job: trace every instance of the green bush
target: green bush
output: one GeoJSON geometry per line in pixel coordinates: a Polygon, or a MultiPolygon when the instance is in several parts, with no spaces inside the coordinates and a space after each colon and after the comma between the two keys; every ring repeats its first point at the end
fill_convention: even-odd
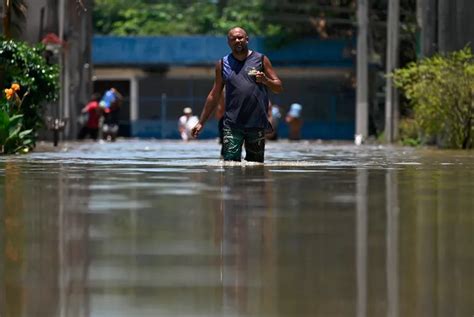
{"type": "Polygon", "coordinates": [[[405,68],[396,70],[392,75],[396,86],[400,88],[414,109],[414,119],[422,134],[422,139],[437,138],[439,146],[453,148],[473,148],[474,141],[474,57],[470,48],[444,55],[438,55],[408,64],[405,68]]]}
{"type": "Polygon", "coordinates": [[[57,100],[59,85],[59,73],[57,65],[48,65],[43,55],[45,51],[44,46],[31,47],[23,42],[0,38],[0,81],[4,89],[0,101],[0,153],[10,153],[25,152],[34,147],[36,142],[36,132],[43,124],[43,107],[45,102],[57,100]],[[11,91],[15,84],[18,90],[11,91]]]}
{"type": "Polygon", "coordinates": [[[419,130],[420,130],[418,125],[416,121],[414,119],[408,118],[402,118],[404,119],[400,120],[399,127],[399,131],[400,141],[403,145],[412,146],[417,146],[421,144],[420,134],[419,130]]]}

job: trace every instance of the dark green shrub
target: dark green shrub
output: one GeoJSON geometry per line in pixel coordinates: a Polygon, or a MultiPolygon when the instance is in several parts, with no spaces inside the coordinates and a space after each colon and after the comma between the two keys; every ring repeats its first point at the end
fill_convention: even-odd
{"type": "Polygon", "coordinates": [[[417,123],[414,119],[407,118],[403,118],[405,119],[400,120],[399,127],[399,133],[400,141],[403,145],[412,146],[417,146],[421,144],[420,134],[419,127],[417,123]]]}
{"type": "Polygon", "coordinates": [[[44,51],[44,46],[31,47],[25,43],[12,40],[6,40],[0,37],[0,81],[4,90],[0,99],[0,134],[4,135],[0,139],[0,145],[3,153],[13,153],[34,148],[36,141],[36,132],[43,124],[43,107],[45,102],[57,100],[59,85],[59,73],[57,65],[48,65],[43,55],[44,51]],[[7,90],[11,89],[12,84],[19,84],[19,89],[13,98],[7,98],[7,90]]]}
{"type": "Polygon", "coordinates": [[[395,85],[399,87],[413,107],[415,121],[421,132],[421,140],[437,138],[439,146],[454,148],[472,148],[474,144],[474,57],[469,47],[462,50],[445,55],[437,55],[412,63],[401,69],[396,70],[393,74],[395,85]]]}

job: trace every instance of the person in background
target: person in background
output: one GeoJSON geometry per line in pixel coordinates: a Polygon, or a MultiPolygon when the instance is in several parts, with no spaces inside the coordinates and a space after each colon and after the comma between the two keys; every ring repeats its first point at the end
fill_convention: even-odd
{"type": "Polygon", "coordinates": [[[104,119],[102,128],[103,138],[109,141],[115,141],[118,134],[119,126],[119,112],[123,97],[117,89],[113,88],[106,91],[99,104],[103,111],[104,115],[104,119]]]}
{"type": "Polygon", "coordinates": [[[274,141],[278,140],[278,128],[281,117],[281,113],[278,105],[276,104],[270,104],[269,119],[271,123],[272,127],[272,131],[266,134],[266,139],[274,141]]]}
{"type": "Polygon", "coordinates": [[[184,141],[188,141],[191,137],[191,129],[196,125],[198,121],[197,117],[193,115],[192,109],[189,107],[185,107],[183,110],[183,115],[179,117],[178,124],[178,129],[182,140],[184,141]]]}
{"type": "Polygon", "coordinates": [[[293,103],[290,108],[290,109],[285,118],[285,120],[289,127],[289,137],[288,135],[289,140],[300,140],[301,138],[301,134],[302,120],[301,115],[302,107],[301,105],[297,103],[293,103]]]}
{"type": "Polygon", "coordinates": [[[88,136],[95,141],[98,139],[99,130],[100,118],[102,114],[102,111],[99,105],[99,102],[101,98],[101,95],[95,92],[91,97],[90,101],[87,104],[81,111],[81,115],[85,115],[87,119],[84,125],[80,130],[78,135],[78,139],[82,140],[88,136]]]}
{"type": "Polygon", "coordinates": [[[225,85],[225,108],[223,126],[223,161],[241,161],[242,148],[245,143],[246,161],[264,162],[265,140],[265,131],[272,128],[268,119],[268,89],[275,93],[282,92],[282,83],[276,74],[268,57],[255,51],[249,50],[248,46],[249,38],[246,31],[240,27],[234,27],[227,33],[227,42],[232,51],[216,63],[214,84],[207,98],[198,123],[192,130],[192,136],[197,137],[204,127],[205,123],[218,104],[225,85]]]}

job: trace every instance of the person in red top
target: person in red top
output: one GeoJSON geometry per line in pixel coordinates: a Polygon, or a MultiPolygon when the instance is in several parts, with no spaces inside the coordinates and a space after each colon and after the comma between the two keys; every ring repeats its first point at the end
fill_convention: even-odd
{"type": "Polygon", "coordinates": [[[88,136],[95,141],[98,139],[99,126],[100,122],[100,118],[102,114],[102,110],[99,104],[101,98],[100,94],[95,93],[91,96],[91,100],[87,104],[81,111],[81,114],[87,114],[87,121],[80,131],[78,137],[81,140],[88,136]]]}

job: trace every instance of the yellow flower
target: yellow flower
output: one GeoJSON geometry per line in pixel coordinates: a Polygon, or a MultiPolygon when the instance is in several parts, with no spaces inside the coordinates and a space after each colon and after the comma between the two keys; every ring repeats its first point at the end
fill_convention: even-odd
{"type": "Polygon", "coordinates": [[[14,90],[12,89],[5,89],[4,92],[6,96],[7,100],[10,100],[13,96],[14,94],[14,90]]]}
{"type": "Polygon", "coordinates": [[[19,91],[20,89],[20,85],[16,83],[14,83],[11,85],[11,89],[13,89],[15,91],[19,91]]]}

